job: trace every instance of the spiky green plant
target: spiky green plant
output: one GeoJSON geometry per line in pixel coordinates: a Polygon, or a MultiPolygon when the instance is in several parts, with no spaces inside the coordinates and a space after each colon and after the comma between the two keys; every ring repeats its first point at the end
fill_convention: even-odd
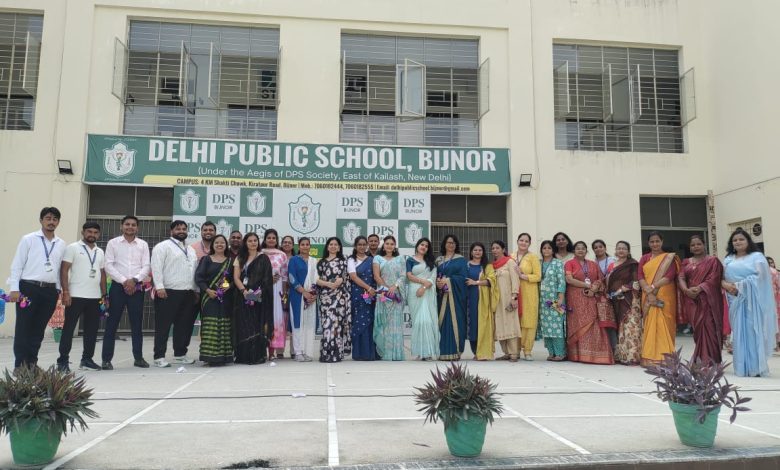
{"type": "Polygon", "coordinates": [[[59,372],[53,366],[48,369],[22,367],[16,370],[14,376],[6,369],[0,381],[0,433],[7,432],[32,419],[38,419],[41,427],[49,427],[62,430],[63,434],[75,430],[77,425],[82,431],[88,428],[85,418],[95,418],[100,415],[89,407],[94,404],[90,400],[94,390],[87,388],[84,377],[77,378],[73,372],[59,372]]]}
{"type": "Polygon", "coordinates": [[[434,382],[428,382],[422,387],[415,387],[415,403],[422,406],[417,410],[425,414],[425,422],[436,422],[441,419],[446,429],[455,422],[475,417],[484,419],[492,425],[496,415],[500,416],[503,410],[496,392],[496,385],[488,379],[470,373],[466,366],[453,362],[442,371],[437,367],[436,371],[430,371],[434,382]]]}
{"type": "Polygon", "coordinates": [[[741,397],[738,391],[739,387],[730,383],[725,376],[725,370],[730,363],[705,363],[700,360],[692,361],[682,359],[680,350],[670,353],[664,353],[663,358],[659,363],[647,367],[645,372],[653,376],[653,381],[657,387],[657,395],[662,401],[683,404],[696,405],[698,410],[698,419],[702,424],[706,419],[707,414],[722,405],[732,410],[729,422],[733,423],[737,416],[737,412],[749,411],[750,409],[741,405],[750,401],[750,397],[741,397]]]}

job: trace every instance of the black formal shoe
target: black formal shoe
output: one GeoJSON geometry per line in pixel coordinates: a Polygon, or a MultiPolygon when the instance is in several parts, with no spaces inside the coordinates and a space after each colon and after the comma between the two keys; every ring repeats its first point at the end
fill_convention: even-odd
{"type": "Polygon", "coordinates": [[[102,369],[105,370],[112,370],[114,369],[110,361],[103,361],[102,364],[102,369]]]}
{"type": "Polygon", "coordinates": [[[149,363],[142,358],[138,359],[135,359],[134,364],[135,367],[144,368],[148,368],[150,367],[149,363]]]}
{"type": "Polygon", "coordinates": [[[80,362],[79,369],[82,370],[90,370],[97,371],[101,370],[101,366],[99,366],[91,359],[82,359],[80,362]]]}
{"type": "Polygon", "coordinates": [[[59,363],[58,361],[57,366],[57,370],[60,372],[70,372],[69,364],[67,363],[59,363]]]}

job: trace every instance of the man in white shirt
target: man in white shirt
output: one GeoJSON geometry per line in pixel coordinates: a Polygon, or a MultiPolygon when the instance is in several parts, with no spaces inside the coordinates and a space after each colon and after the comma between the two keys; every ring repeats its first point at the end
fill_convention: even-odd
{"type": "Polygon", "coordinates": [[[147,242],[137,237],[139,222],[136,217],[127,215],[121,220],[122,235],[112,239],[107,243],[105,255],[106,259],[105,271],[113,280],[109,293],[109,314],[105,326],[102,350],[102,369],[113,370],[112,360],[114,355],[116,332],[126,306],[130,323],[132,339],[132,350],[135,367],[148,368],[149,364],[143,359],[143,336],[142,327],[144,300],[143,284],[148,278],[151,271],[150,262],[150,252],[147,242]]]}
{"type": "Polygon", "coordinates": [[[201,236],[201,240],[193,242],[191,245],[195,251],[198,259],[199,260],[210,252],[211,244],[216,234],[216,225],[210,221],[206,221],[201,226],[200,232],[201,236]]]}
{"type": "Polygon", "coordinates": [[[60,286],[59,274],[61,263],[65,250],[65,243],[54,234],[61,217],[60,211],[54,207],[44,207],[40,213],[41,230],[23,236],[19,243],[12,263],[10,276],[8,282],[11,301],[16,302],[22,295],[30,300],[30,304],[23,310],[17,307],[17,313],[13,346],[15,358],[15,369],[23,366],[36,367],[38,359],[38,354],[47,324],[56,307],[60,286]]]}
{"type": "Polygon", "coordinates": [[[57,369],[69,373],[69,359],[74,331],[80,317],[84,333],[82,358],[79,366],[79,370],[102,370],[93,360],[101,312],[101,300],[106,297],[106,274],[104,270],[104,251],[95,244],[100,235],[100,225],[94,222],[86,222],[82,228],[82,240],[69,245],[65,250],[60,271],[60,281],[62,288],[62,302],[65,307],[65,319],[59,347],[60,356],[57,361],[57,369]]]}
{"type": "Polygon", "coordinates": [[[195,319],[194,304],[197,300],[194,290],[194,274],[198,260],[194,248],[185,244],[188,234],[187,222],[176,220],[170,224],[170,238],[159,243],[152,249],[151,268],[156,297],[154,302],[155,312],[154,362],[156,367],[169,367],[170,365],[165,359],[169,330],[173,324],[174,364],[190,364],[195,361],[186,356],[191,337],[195,319]]]}

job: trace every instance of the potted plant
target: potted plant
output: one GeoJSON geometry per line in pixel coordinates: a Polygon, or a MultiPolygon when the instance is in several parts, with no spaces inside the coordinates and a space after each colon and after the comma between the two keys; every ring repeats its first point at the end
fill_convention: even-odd
{"type": "Polygon", "coordinates": [[[694,362],[682,359],[680,349],[675,352],[665,354],[662,361],[646,368],[646,372],[654,377],[653,381],[657,387],[657,394],[660,399],[669,403],[679,438],[683,444],[696,447],[712,447],[717,429],[718,414],[723,405],[732,410],[729,422],[733,423],[739,411],[749,411],[743,404],[752,399],[747,397],[740,397],[737,386],[730,384],[723,374],[729,364],[694,362]]]}
{"type": "Polygon", "coordinates": [[[489,380],[470,373],[465,366],[453,362],[444,370],[431,371],[433,382],[426,383],[424,387],[415,387],[415,403],[423,406],[417,410],[424,413],[426,422],[437,422],[440,418],[443,423],[447,443],[451,454],[460,457],[474,457],[480,454],[483,447],[487,423],[492,424],[496,415],[501,415],[503,410],[496,392],[496,385],[489,380]]]}
{"type": "Polygon", "coordinates": [[[78,378],[71,372],[66,373],[57,371],[53,365],[47,371],[39,368],[20,367],[14,371],[15,377],[6,369],[0,380],[0,434],[5,431],[9,434],[14,463],[21,465],[41,465],[49,462],[54,458],[62,436],[75,429],[77,424],[82,430],[88,429],[84,418],[94,418],[99,415],[91,408],[92,389],[87,388],[83,377],[78,378]]]}

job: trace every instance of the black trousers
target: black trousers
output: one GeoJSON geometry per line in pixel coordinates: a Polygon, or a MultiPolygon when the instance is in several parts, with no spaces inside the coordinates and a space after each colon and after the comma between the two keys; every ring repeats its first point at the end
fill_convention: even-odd
{"type": "Polygon", "coordinates": [[[59,293],[54,286],[44,287],[22,280],[20,284],[20,294],[29,298],[30,304],[25,308],[16,307],[16,319],[13,348],[15,357],[15,368],[23,365],[32,366],[37,365],[39,351],[46,327],[56,307],[59,293]]]}
{"type": "Polygon", "coordinates": [[[173,326],[173,344],[174,356],[182,356],[186,355],[191,338],[195,319],[195,310],[194,306],[196,299],[193,290],[178,290],[166,289],[167,299],[162,299],[158,297],[154,299],[155,318],[154,359],[164,358],[167,350],[167,342],[171,326],[173,326]]]}
{"type": "Polygon", "coordinates": [[[58,364],[68,364],[75,329],[80,318],[84,330],[83,337],[83,345],[82,360],[87,359],[92,359],[94,355],[97,336],[100,320],[100,299],[71,298],[71,306],[65,309],[65,318],[62,335],[59,347],[60,356],[57,360],[58,364]]]}

